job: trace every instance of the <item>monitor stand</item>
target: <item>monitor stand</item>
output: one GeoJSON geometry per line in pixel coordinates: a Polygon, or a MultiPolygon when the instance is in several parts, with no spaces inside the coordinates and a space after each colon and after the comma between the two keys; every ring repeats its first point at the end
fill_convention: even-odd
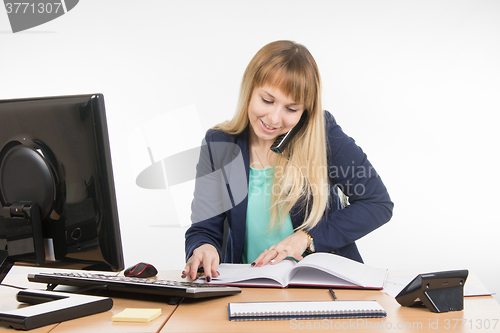
{"type": "Polygon", "coordinates": [[[45,261],[45,253],[42,230],[40,207],[36,203],[25,201],[21,201],[1,207],[0,214],[0,242],[10,256],[13,261],[31,258],[35,260],[38,265],[43,265],[45,261]]]}
{"type": "Polygon", "coordinates": [[[110,310],[113,305],[112,299],[107,297],[93,296],[41,290],[31,290],[28,289],[20,291],[17,295],[17,301],[34,305],[29,306],[10,311],[0,312],[0,325],[11,327],[16,329],[29,330],[40,327],[86,316],[110,310]]]}
{"type": "Polygon", "coordinates": [[[8,255],[8,251],[4,250],[0,250],[0,283],[1,283],[10,270],[14,263],[9,257],[8,255]]]}
{"type": "MultiPolygon", "coordinates": [[[[17,300],[22,303],[32,304],[32,305],[10,311],[0,312],[0,326],[5,326],[17,329],[28,330],[90,315],[110,310],[114,304],[111,298],[50,291],[26,289],[18,292],[17,296],[17,300]]],[[[14,260],[8,256],[8,251],[4,250],[0,250],[0,283],[2,282],[14,264],[14,260]]]]}

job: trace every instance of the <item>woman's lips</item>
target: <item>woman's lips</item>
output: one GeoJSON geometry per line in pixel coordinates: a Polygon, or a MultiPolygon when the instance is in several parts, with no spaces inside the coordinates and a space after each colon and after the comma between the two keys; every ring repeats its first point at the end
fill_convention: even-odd
{"type": "Polygon", "coordinates": [[[270,133],[271,134],[277,131],[277,128],[271,126],[265,123],[261,120],[260,119],[261,127],[266,133],[270,133]]]}

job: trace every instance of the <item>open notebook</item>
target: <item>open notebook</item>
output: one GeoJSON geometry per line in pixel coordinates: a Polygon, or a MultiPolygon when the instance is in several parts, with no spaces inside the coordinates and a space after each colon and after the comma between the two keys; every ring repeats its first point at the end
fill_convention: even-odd
{"type": "Polygon", "coordinates": [[[305,286],[339,287],[373,289],[382,289],[387,273],[387,269],[374,268],[347,258],[332,254],[326,253],[315,253],[305,257],[300,263],[290,259],[284,260],[277,264],[273,265],[269,264],[262,267],[252,267],[248,264],[221,264],[218,270],[221,275],[217,278],[213,278],[211,283],[228,285],[270,287],[305,286]]]}

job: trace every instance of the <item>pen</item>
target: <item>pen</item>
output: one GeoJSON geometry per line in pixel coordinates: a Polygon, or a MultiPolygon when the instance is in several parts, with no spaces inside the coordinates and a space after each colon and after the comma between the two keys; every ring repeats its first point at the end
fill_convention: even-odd
{"type": "Polygon", "coordinates": [[[337,301],[338,300],[334,291],[330,288],[329,287],[329,291],[333,299],[333,301],[337,301]]]}

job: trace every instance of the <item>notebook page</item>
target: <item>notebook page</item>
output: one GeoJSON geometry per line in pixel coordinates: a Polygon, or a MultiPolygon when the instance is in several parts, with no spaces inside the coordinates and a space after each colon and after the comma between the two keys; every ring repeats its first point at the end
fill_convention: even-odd
{"type": "Polygon", "coordinates": [[[298,270],[301,266],[311,267],[329,273],[354,284],[362,287],[382,289],[386,277],[387,269],[382,269],[371,267],[347,258],[327,253],[316,253],[306,257],[300,262],[296,264],[294,271],[298,270]]]}
{"type": "Polygon", "coordinates": [[[308,267],[301,267],[293,277],[292,282],[291,280],[290,285],[320,286],[337,287],[358,288],[360,287],[356,284],[349,282],[338,277],[317,269],[308,267]]]}
{"type": "MultiPolygon", "coordinates": [[[[278,282],[280,286],[285,287],[288,283],[288,272],[294,267],[295,263],[290,260],[285,260],[275,265],[266,265],[262,267],[251,267],[250,264],[221,264],[218,269],[220,276],[211,280],[217,284],[255,282],[253,281],[260,282],[255,284],[262,284],[262,278],[267,278],[278,282]]],[[[269,281],[269,285],[276,285],[276,283],[269,281]]]]}

